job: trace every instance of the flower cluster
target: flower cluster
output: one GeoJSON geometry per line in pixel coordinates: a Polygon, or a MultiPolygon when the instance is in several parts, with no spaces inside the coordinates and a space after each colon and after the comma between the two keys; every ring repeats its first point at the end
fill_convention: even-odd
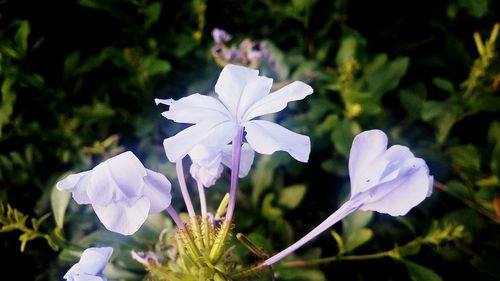
{"type": "MultiPolygon", "coordinates": [[[[167,158],[176,165],[179,185],[189,216],[189,220],[183,221],[171,205],[170,183],[163,175],[145,168],[133,153],[126,152],[105,161],[91,170],[68,176],[57,184],[58,189],[72,192],[74,200],[80,204],[91,204],[98,217],[107,229],[126,235],[132,234],[139,229],[149,215],[166,210],[176,224],[177,230],[170,238],[169,243],[175,251],[172,255],[132,252],[134,258],[145,265],[153,278],[165,280],[246,280],[258,272],[265,270],[317,236],[356,210],[369,210],[396,216],[404,215],[431,194],[433,179],[424,160],[415,157],[407,147],[395,144],[387,149],[387,136],[380,130],[365,131],[356,136],[351,147],[349,162],[349,172],[351,184],[351,196],[341,207],[305,236],[284,250],[260,263],[250,267],[235,263],[233,249],[226,244],[232,227],[239,178],[246,176],[249,172],[256,153],[271,154],[277,151],[285,151],[298,161],[307,162],[311,148],[309,137],[291,131],[273,122],[257,119],[262,116],[283,110],[289,102],[301,100],[314,92],[309,85],[299,81],[293,82],[271,93],[272,79],[260,76],[257,70],[230,64],[223,69],[215,86],[217,97],[195,94],[177,100],[167,99],[156,99],[156,103],[170,106],[162,115],[175,122],[190,124],[187,128],[164,140],[164,147],[167,158]],[[215,214],[208,213],[204,189],[214,185],[226,166],[232,171],[229,193],[222,201],[215,214]],[[197,184],[200,201],[200,216],[195,210],[190,198],[184,173],[183,160],[187,155],[191,160],[190,174],[197,184]]],[[[101,272],[111,254],[112,248],[89,248],[82,255],[80,262],[71,268],[64,278],[71,280],[90,280],[80,276],[94,276],[94,280],[105,280],[101,272]]],[[[218,30],[214,35],[214,39],[221,44],[229,40],[230,36],[218,30]]]]}
{"type": "Polygon", "coordinates": [[[276,61],[273,55],[269,49],[268,44],[264,41],[256,42],[247,38],[242,41],[237,47],[231,47],[226,44],[232,39],[232,36],[225,31],[219,28],[214,28],[212,31],[212,36],[215,44],[211,51],[212,55],[217,63],[222,66],[233,63],[237,63],[252,67],[257,67],[265,60],[271,69],[275,69],[276,65],[276,61]]]}

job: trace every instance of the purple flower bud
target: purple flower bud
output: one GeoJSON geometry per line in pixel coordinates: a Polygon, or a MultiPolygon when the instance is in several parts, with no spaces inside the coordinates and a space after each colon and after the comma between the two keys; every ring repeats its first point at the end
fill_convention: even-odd
{"type": "Polygon", "coordinates": [[[213,39],[217,45],[223,44],[227,42],[232,38],[225,30],[218,28],[214,28],[212,31],[212,35],[213,39]]]}

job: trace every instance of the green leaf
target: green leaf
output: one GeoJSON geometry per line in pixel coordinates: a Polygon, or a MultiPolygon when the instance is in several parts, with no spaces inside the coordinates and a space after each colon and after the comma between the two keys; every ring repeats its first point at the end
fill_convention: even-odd
{"type": "Polygon", "coordinates": [[[73,74],[73,73],[77,68],[79,64],[80,60],[80,52],[76,51],[74,51],[66,57],[66,58],[63,65],[63,69],[64,75],[68,76],[73,74]]]}
{"type": "Polygon", "coordinates": [[[398,247],[394,249],[398,252],[398,256],[403,257],[415,255],[419,253],[422,245],[417,243],[413,244],[409,243],[403,247],[398,247]]]}
{"type": "Polygon", "coordinates": [[[442,281],[442,278],[432,270],[428,268],[413,262],[406,260],[402,259],[404,260],[401,260],[405,265],[412,281],[442,281]]]}
{"type": "Polygon", "coordinates": [[[462,182],[455,180],[451,180],[446,184],[448,188],[448,193],[457,198],[463,200],[468,200],[472,199],[471,194],[469,190],[462,182]]]}
{"type": "Polygon", "coordinates": [[[432,81],[435,86],[440,89],[451,94],[452,94],[455,92],[454,85],[451,81],[443,78],[437,77],[432,80],[432,81]]]}
{"type": "Polygon", "coordinates": [[[455,123],[458,121],[461,114],[461,110],[458,106],[453,104],[450,102],[444,102],[428,101],[424,103],[421,116],[424,121],[430,122],[437,127],[436,137],[439,143],[443,143],[447,138],[449,132],[455,123]]]}
{"type": "Polygon", "coordinates": [[[399,98],[402,105],[410,115],[411,117],[415,118],[419,118],[421,115],[421,113],[427,91],[425,85],[420,83],[414,86],[399,91],[399,98]]]}
{"type": "Polygon", "coordinates": [[[499,121],[495,121],[491,123],[488,131],[487,138],[488,142],[492,145],[496,145],[500,144],[500,123],[499,121]]]}
{"type": "Polygon", "coordinates": [[[346,252],[345,250],[343,238],[337,232],[333,230],[331,233],[332,237],[334,238],[337,243],[339,255],[344,253],[346,252]]]}
{"type": "Polygon", "coordinates": [[[349,236],[344,240],[345,244],[345,253],[347,253],[351,252],[357,248],[361,246],[370,240],[373,236],[373,232],[371,229],[365,228],[360,228],[362,229],[358,229],[355,231],[351,232],[349,236]]]}
{"type": "Polygon", "coordinates": [[[357,122],[346,119],[343,119],[333,131],[331,137],[334,146],[339,153],[344,156],[347,157],[349,153],[351,145],[355,135],[359,133],[362,130],[357,122]]]}
{"type": "Polygon", "coordinates": [[[460,112],[460,108],[456,105],[449,102],[431,101],[426,101],[424,104],[422,111],[422,116],[421,116],[424,121],[431,121],[437,118],[442,118],[442,116],[448,114],[452,114],[456,115],[460,112]]]}
{"type": "Polygon", "coordinates": [[[160,74],[164,74],[171,70],[171,66],[169,62],[165,60],[158,59],[158,58],[154,56],[150,56],[145,59],[144,64],[144,75],[147,76],[152,76],[160,74]]]}
{"type": "Polygon", "coordinates": [[[462,168],[472,171],[480,171],[480,163],[481,161],[479,152],[475,146],[471,145],[458,145],[460,146],[455,146],[449,149],[448,151],[451,157],[454,164],[458,165],[462,168]]]}
{"type": "Polygon", "coordinates": [[[339,67],[343,65],[347,62],[355,59],[356,57],[356,52],[358,41],[357,43],[356,37],[352,36],[349,36],[342,39],[341,44],[336,56],[336,63],[339,67]]]}
{"type": "Polygon", "coordinates": [[[28,21],[24,20],[19,22],[19,28],[15,35],[15,41],[17,45],[18,49],[22,55],[25,55],[28,49],[28,37],[30,33],[30,26],[28,21]]]}
{"type": "Polygon", "coordinates": [[[495,147],[492,153],[491,164],[490,163],[491,169],[496,176],[497,180],[500,179],[500,141],[495,147]]]}
{"type": "Polygon", "coordinates": [[[161,14],[162,9],[162,5],[161,2],[153,2],[152,4],[140,10],[140,11],[145,17],[144,27],[148,28],[153,24],[157,22],[161,14]]]}
{"type": "Polygon", "coordinates": [[[459,0],[458,2],[458,6],[464,10],[471,16],[477,18],[481,18],[487,14],[489,9],[489,0],[459,0]]]}
{"type": "Polygon", "coordinates": [[[71,198],[71,194],[70,192],[62,191],[58,190],[55,186],[52,189],[50,197],[51,201],[51,205],[54,218],[58,227],[63,228],[64,223],[64,219],[66,210],[71,198]]]}
{"type": "Polygon", "coordinates": [[[273,155],[272,157],[267,155],[262,155],[257,161],[255,169],[251,176],[252,188],[252,201],[256,206],[261,204],[260,198],[262,194],[271,184],[275,178],[279,176],[276,172],[277,167],[286,163],[291,160],[287,157],[281,157],[273,155]]]}
{"type": "Polygon", "coordinates": [[[369,224],[373,217],[373,212],[371,211],[363,211],[359,210],[354,212],[347,217],[342,221],[343,227],[343,232],[347,234],[358,229],[360,229],[368,225],[369,224]]]}
{"type": "Polygon", "coordinates": [[[482,256],[480,257],[476,257],[471,260],[471,264],[477,269],[480,271],[492,276],[493,277],[497,279],[500,278],[500,260],[498,257],[486,256],[482,256]]]}
{"type": "MultiPolygon", "coordinates": [[[[290,281],[323,281],[328,280],[322,271],[318,269],[301,268],[293,267],[282,267],[277,270],[277,275],[279,276],[279,280],[290,281]]],[[[267,279],[270,280],[272,279],[267,279]]]]}
{"type": "Polygon", "coordinates": [[[14,105],[16,98],[16,94],[12,91],[12,87],[16,79],[10,77],[6,77],[3,82],[1,86],[1,93],[0,116],[0,138],[2,135],[2,130],[5,125],[9,124],[11,116],[13,113],[14,105]]]}
{"type": "Polygon", "coordinates": [[[275,197],[275,194],[269,193],[264,198],[262,204],[262,213],[263,217],[264,217],[270,221],[274,221],[283,216],[283,211],[280,209],[273,206],[272,203],[275,197]]]}
{"type": "Polygon", "coordinates": [[[306,191],[306,186],[302,184],[298,184],[283,189],[280,193],[279,195],[278,204],[285,207],[289,209],[293,209],[297,207],[300,203],[304,196],[306,191]]]}
{"type": "Polygon", "coordinates": [[[400,79],[406,74],[410,61],[408,57],[399,57],[394,60],[389,62],[386,54],[381,54],[376,57],[370,64],[365,67],[365,75],[368,86],[370,92],[374,92],[375,96],[380,97],[387,92],[392,90],[396,88],[399,83],[400,79]]]}
{"type": "Polygon", "coordinates": [[[342,222],[342,235],[344,243],[344,249],[345,253],[349,253],[370,240],[373,236],[373,231],[365,227],[371,220],[373,216],[373,212],[365,211],[357,211],[346,217],[342,222]]]}

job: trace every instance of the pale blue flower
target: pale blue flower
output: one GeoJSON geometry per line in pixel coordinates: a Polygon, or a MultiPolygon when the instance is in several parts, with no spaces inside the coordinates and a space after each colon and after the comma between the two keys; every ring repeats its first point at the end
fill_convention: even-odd
{"type": "Polygon", "coordinates": [[[370,210],[389,214],[393,216],[404,215],[412,208],[421,202],[432,193],[433,177],[429,175],[428,167],[423,159],[415,157],[408,147],[396,145],[387,148],[387,136],[381,130],[370,130],[357,135],[354,140],[351,148],[349,160],[349,171],[351,183],[351,201],[360,202],[360,210],[370,210]]]}
{"type": "Polygon", "coordinates": [[[307,162],[310,151],[310,141],[309,137],[291,131],[273,122],[254,119],[261,116],[281,111],[286,107],[288,102],[299,100],[313,93],[313,89],[308,85],[299,81],[293,82],[274,92],[270,93],[273,80],[263,76],[259,76],[258,70],[230,64],[224,67],[215,86],[215,91],[218,95],[218,98],[198,94],[194,94],[177,100],[170,99],[166,100],[156,99],[156,103],[162,103],[170,106],[168,111],[164,112],[162,116],[179,123],[195,124],[164,141],[164,146],[168,159],[172,162],[176,162],[181,159],[198,144],[209,146],[221,147],[231,142],[236,135],[240,128],[244,128],[246,141],[254,151],[264,154],[270,154],[280,150],[288,152],[291,156],[300,161],[307,162]]]}
{"type": "Polygon", "coordinates": [[[427,197],[431,195],[433,186],[433,178],[429,173],[428,167],[423,159],[415,157],[407,147],[395,144],[387,149],[387,136],[381,130],[369,130],[361,133],[355,137],[351,148],[349,160],[349,171],[351,183],[351,198],[320,224],[302,238],[284,250],[265,261],[263,265],[270,266],[293,252],[356,210],[366,210],[389,214],[393,216],[405,215],[411,209],[420,203],[427,197]]]}
{"type": "Polygon", "coordinates": [[[70,175],[57,183],[56,187],[60,190],[72,192],[74,200],[79,204],[91,204],[98,217],[107,229],[121,234],[128,235],[135,233],[145,221],[149,214],[159,213],[167,208],[171,201],[171,185],[167,178],[161,174],[145,168],[136,156],[132,152],[128,151],[109,159],[96,166],[92,170],[70,175]]]}
{"type": "Polygon", "coordinates": [[[84,251],[81,256],[79,262],[73,265],[64,276],[63,278],[69,281],[105,281],[108,279],[103,275],[103,271],[108,262],[108,261],[112,254],[113,250],[111,247],[92,247],[94,248],[89,248],[84,251]]]}

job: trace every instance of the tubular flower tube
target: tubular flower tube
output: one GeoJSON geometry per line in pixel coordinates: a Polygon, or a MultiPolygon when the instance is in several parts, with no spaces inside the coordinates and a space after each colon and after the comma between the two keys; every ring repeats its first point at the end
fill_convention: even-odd
{"type": "Polygon", "coordinates": [[[136,232],[145,221],[150,214],[159,213],[171,205],[171,185],[167,178],[161,174],[145,168],[136,156],[132,152],[127,151],[105,161],[96,166],[92,170],[70,175],[58,182],[56,186],[59,190],[71,192],[74,200],[79,204],[91,204],[99,219],[108,230],[125,235],[130,235],[136,232]]]}
{"type": "Polygon", "coordinates": [[[78,263],[74,264],[63,277],[65,280],[72,281],[107,281],[107,278],[103,275],[103,271],[108,261],[112,254],[113,250],[111,247],[103,247],[97,248],[95,247],[86,249],[82,254],[78,263]]]}
{"type": "Polygon", "coordinates": [[[432,191],[433,177],[429,175],[429,170],[424,160],[413,155],[407,147],[399,145],[394,145],[387,149],[387,137],[381,130],[370,130],[357,135],[354,140],[351,148],[349,162],[349,171],[351,183],[351,198],[329,217],[305,236],[281,252],[266,260],[263,265],[270,266],[288,255],[320,234],[351,213],[359,209],[379,212],[397,216],[404,215],[411,209],[423,201],[426,197],[430,196],[432,191]]]}
{"type": "Polygon", "coordinates": [[[167,99],[154,99],[157,104],[161,103],[169,106],[169,110],[162,113],[164,117],[179,123],[194,124],[175,135],[164,140],[164,148],[169,161],[176,162],[190,152],[198,143],[211,147],[221,147],[231,142],[237,134],[239,128],[243,127],[246,134],[246,140],[250,147],[258,153],[271,154],[280,150],[287,152],[298,161],[307,162],[309,157],[310,149],[310,141],[309,137],[295,133],[273,122],[254,119],[261,116],[281,111],[287,106],[288,102],[300,100],[311,94],[314,90],[308,85],[299,81],[295,81],[270,94],[273,79],[258,75],[258,70],[235,65],[227,64],[221,72],[215,87],[218,98],[198,94],[194,94],[177,100],[167,99]]]}

